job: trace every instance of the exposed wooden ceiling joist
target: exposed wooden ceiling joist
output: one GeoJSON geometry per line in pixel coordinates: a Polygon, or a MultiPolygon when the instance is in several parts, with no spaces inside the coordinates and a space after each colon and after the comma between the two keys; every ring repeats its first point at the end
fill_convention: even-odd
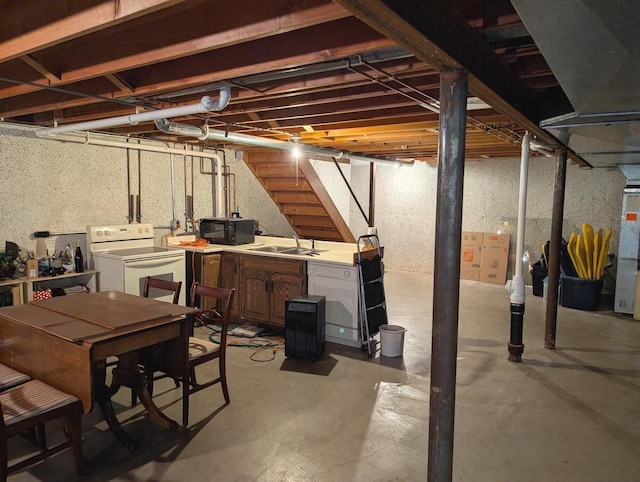
{"type": "MultiPolygon", "coordinates": [[[[508,0],[452,0],[448,3],[411,0],[368,1],[326,0],[183,0],[85,0],[78,2],[51,0],[47,9],[36,9],[36,0],[0,3],[0,13],[10,27],[0,29],[0,119],[43,126],[73,123],[195,103],[204,95],[216,96],[221,85],[231,86],[232,100],[223,111],[174,120],[200,126],[204,124],[247,134],[287,139],[298,135],[302,142],[378,155],[432,160],[437,130],[439,69],[463,66],[472,73],[472,90],[494,107],[468,113],[468,158],[485,158],[515,151],[525,128],[534,132],[535,100],[558,91],[557,81],[508,0]]],[[[150,122],[111,128],[110,132],[175,141],[204,142],[163,134],[150,122]]]]}

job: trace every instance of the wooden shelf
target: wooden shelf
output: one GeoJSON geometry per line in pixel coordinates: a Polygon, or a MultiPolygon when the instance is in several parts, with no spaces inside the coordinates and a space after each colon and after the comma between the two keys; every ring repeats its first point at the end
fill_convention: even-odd
{"type": "Polygon", "coordinates": [[[92,293],[96,291],[96,275],[98,272],[94,270],[86,270],[81,273],[67,273],[60,275],[34,278],[30,279],[26,278],[19,278],[12,281],[24,284],[24,299],[27,303],[33,300],[33,292],[38,289],[59,288],[67,287],[77,283],[86,285],[92,293]]]}
{"type": "MultiPolygon", "coordinates": [[[[0,280],[0,292],[4,292],[11,291],[13,298],[12,300],[14,305],[20,304],[24,303],[24,299],[25,287],[26,284],[24,279],[20,278],[14,279],[0,280]]],[[[1,302],[0,306],[2,306],[1,302]]]]}

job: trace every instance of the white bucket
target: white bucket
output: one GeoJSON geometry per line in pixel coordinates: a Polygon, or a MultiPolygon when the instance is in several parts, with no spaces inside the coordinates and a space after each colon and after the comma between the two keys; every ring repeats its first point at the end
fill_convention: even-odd
{"type": "Polygon", "coordinates": [[[398,357],[402,356],[403,352],[404,334],[407,330],[401,326],[384,324],[379,327],[380,335],[381,355],[388,357],[398,357]]]}

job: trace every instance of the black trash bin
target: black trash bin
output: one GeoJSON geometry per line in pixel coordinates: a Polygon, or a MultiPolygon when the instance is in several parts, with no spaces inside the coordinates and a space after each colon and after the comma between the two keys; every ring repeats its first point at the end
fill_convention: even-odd
{"type": "Polygon", "coordinates": [[[533,295],[541,297],[543,296],[543,281],[548,275],[548,268],[541,265],[540,260],[531,266],[531,270],[533,290],[533,295]]]}

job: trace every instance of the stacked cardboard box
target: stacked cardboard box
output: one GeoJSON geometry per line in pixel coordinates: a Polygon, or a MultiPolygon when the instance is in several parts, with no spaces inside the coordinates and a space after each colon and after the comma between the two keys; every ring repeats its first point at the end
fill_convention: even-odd
{"type": "Polygon", "coordinates": [[[460,275],[461,279],[465,279],[500,284],[504,284],[506,280],[506,274],[509,251],[509,235],[505,234],[472,232],[462,232],[461,255],[461,264],[460,275]]]}
{"type": "Polygon", "coordinates": [[[481,257],[484,233],[480,232],[462,232],[460,277],[463,279],[474,280],[480,280],[481,257]]]}

